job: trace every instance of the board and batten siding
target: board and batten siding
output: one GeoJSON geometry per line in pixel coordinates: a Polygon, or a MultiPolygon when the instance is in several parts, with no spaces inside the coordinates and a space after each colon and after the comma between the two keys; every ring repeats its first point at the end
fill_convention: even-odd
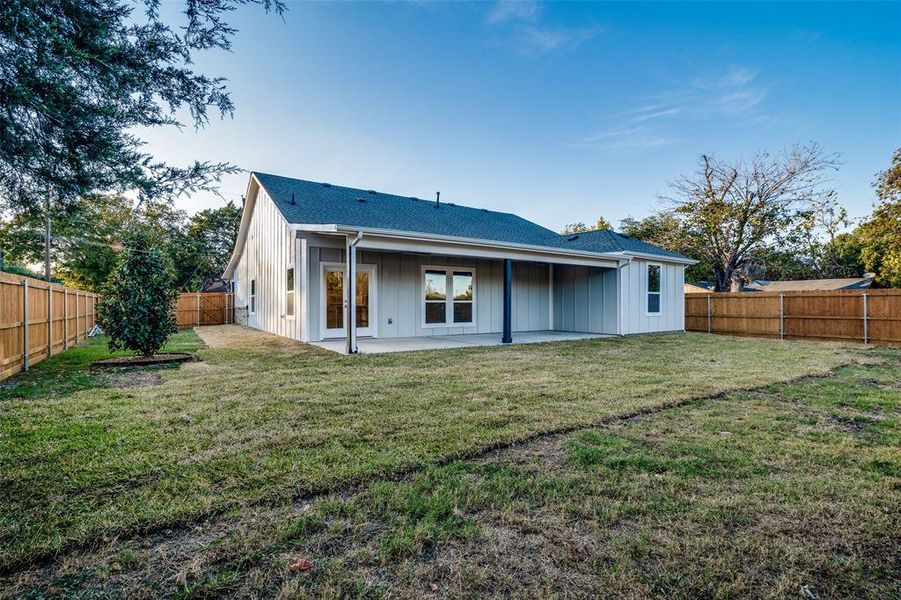
{"type": "MultiPolygon", "coordinates": [[[[295,318],[286,316],[286,287],[287,267],[295,261],[295,240],[292,230],[265,190],[258,188],[243,252],[234,274],[236,309],[247,307],[246,324],[250,327],[290,338],[300,339],[300,320],[297,316],[297,302],[295,302],[295,318]],[[256,279],[256,311],[250,314],[250,281],[256,279]]],[[[295,268],[295,290],[299,280],[298,273],[295,268]]]]}
{"type": "MultiPolygon", "coordinates": [[[[358,265],[374,265],[376,269],[376,336],[382,338],[412,337],[474,333],[502,333],[503,287],[502,261],[449,256],[421,255],[360,250],[357,257],[358,265]],[[426,327],[423,323],[423,289],[422,270],[425,266],[475,268],[474,286],[475,300],[475,324],[470,326],[426,327]]],[[[522,262],[513,264],[513,331],[549,330],[549,284],[548,265],[522,262]]],[[[322,291],[321,286],[321,263],[343,263],[346,258],[344,249],[310,246],[309,251],[309,309],[310,340],[320,340],[322,291]]]]}
{"type": "Polygon", "coordinates": [[[684,266],[676,264],[634,258],[629,264],[620,268],[620,288],[622,312],[622,334],[626,335],[630,334],[675,331],[684,331],[684,266]],[[647,315],[647,295],[648,287],[647,268],[649,264],[661,265],[661,315],[647,315]]]}
{"type": "MultiPolygon", "coordinates": [[[[513,332],[549,330],[618,334],[630,334],[684,330],[684,266],[636,258],[619,269],[524,262],[513,263],[513,332]],[[661,265],[661,315],[647,315],[647,264],[661,265]]],[[[388,338],[502,332],[503,269],[501,260],[377,251],[359,249],[358,263],[376,267],[375,335],[388,338]],[[423,295],[422,267],[466,267],[475,269],[475,326],[424,327],[423,321],[423,295]]],[[[266,193],[258,188],[254,193],[246,242],[233,276],[236,308],[249,307],[250,280],[256,280],[256,312],[245,316],[247,326],[298,340],[315,341],[320,339],[321,262],[344,263],[345,241],[312,234],[298,237],[266,193]],[[286,275],[289,264],[295,266],[295,317],[286,316],[286,275]]]]}
{"type": "Polygon", "coordinates": [[[600,333],[617,334],[616,279],[616,270],[582,266],[556,265],[554,269],[554,329],[558,331],[600,333]]]}

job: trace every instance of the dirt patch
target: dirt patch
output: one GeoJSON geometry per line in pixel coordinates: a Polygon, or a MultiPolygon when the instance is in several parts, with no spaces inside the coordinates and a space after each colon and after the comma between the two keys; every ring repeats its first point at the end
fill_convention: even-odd
{"type": "Polygon", "coordinates": [[[883,382],[873,379],[865,379],[860,381],[860,385],[868,387],[878,388],[884,390],[901,390],[901,382],[883,382]]]}
{"type": "Polygon", "coordinates": [[[191,354],[171,353],[155,354],[149,357],[141,356],[117,357],[99,360],[91,363],[92,369],[118,368],[125,367],[148,366],[185,362],[195,360],[195,356],[191,354]]]}
{"type": "Polygon", "coordinates": [[[162,378],[161,374],[155,371],[147,371],[128,369],[123,369],[119,372],[111,373],[108,380],[110,386],[116,388],[127,388],[146,387],[158,385],[162,383],[162,378]]]}
{"type": "Polygon", "coordinates": [[[251,347],[263,345],[269,348],[295,348],[302,343],[288,338],[271,334],[240,325],[222,325],[220,326],[206,326],[194,328],[194,332],[198,335],[207,347],[214,349],[229,349],[245,347],[251,347]]]}

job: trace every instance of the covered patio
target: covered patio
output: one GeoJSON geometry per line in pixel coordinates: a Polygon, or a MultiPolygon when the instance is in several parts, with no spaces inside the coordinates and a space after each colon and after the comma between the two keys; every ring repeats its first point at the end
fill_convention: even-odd
{"type": "MultiPolygon", "coordinates": [[[[471,347],[504,345],[500,336],[494,333],[476,334],[444,335],[395,338],[357,338],[357,351],[361,354],[372,354],[471,347]]],[[[515,339],[515,344],[525,344],[613,337],[608,334],[579,333],[544,330],[546,331],[518,332],[515,339]]],[[[311,343],[313,345],[342,354],[347,354],[347,347],[345,339],[335,339],[311,343]]]]}

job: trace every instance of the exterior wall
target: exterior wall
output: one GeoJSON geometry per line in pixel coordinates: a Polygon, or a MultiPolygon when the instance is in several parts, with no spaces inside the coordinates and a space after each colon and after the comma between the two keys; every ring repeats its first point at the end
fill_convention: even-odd
{"type": "MultiPolygon", "coordinates": [[[[300,304],[295,302],[295,318],[286,317],[286,297],[285,290],[288,265],[295,261],[295,242],[290,228],[274,204],[263,189],[259,189],[253,209],[246,242],[243,252],[234,274],[236,310],[247,306],[246,324],[251,327],[286,337],[301,339],[300,320],[297,316],[300,304]],[[254,314],[249,314],[251,279],[256,279],[256,309],[254,314]]],[[[299,279],[299,271],[295,266],[295,287],[299,279]]]]}
{"type": "Polygon", "coordinates": [[[554,299],[553,303],[554,319],[554,329],[560,331],[617,334],[617,317],[616,270],[579,266],[555,265],[554,270],[554,299]]]}
{"type": "Polygon", "coordinates": [[[620,269],[621,284],[620,289],[622,312],[622,334],[647,333],[661,331],[684,331],[684,267],[680,265],[656,262],[652,260],[636,259],[620,269]],[[661,265],[661,315],[647,315],[647,267],[648,263],[661,265]]]}
{"type": "MultiPolygon", "coordinates": [[[[460,257],[409,254],[360,250],[357,255],[358,265],[376,265],[376,297],[377,327],[375,334],[379,337],[407,337],[502,332],[503,283],[502,262],[495,260],[483,260],[460,257]],[[475,269],[475,322],[474,326],[423,327],[422,266],[470,267],[475,269]]],[[[547,330],[550,326],[548,266],[536,263],[514,263],[513,278],[513,331],[547,330]]],[[[309,250],[309,305],[310,341],[320,340],[321,262],[344,263],[346,251],[342,248],[312,246],[309,250]]]]}
{"type": "MultiPolygon", "coordinates": [[[[638,259],[617,269],[571,265],[513,262],[513,332],[554,329],[560,331],[626,334],[684,330],[684,266],[638,259]],[[647,315],[647,264],[661,264],[662,315],[647,315]]],[[[503,281],[502,260],[362,250],[358,250],[358,263],[376,265],[376,299],[375,334],[379,337],[406,337],[479,333],[502,333],[503,281]],[[476,303],[474,327],[423,327],[422,266],[474,267],[476,303]]],[[[298,240],[264,190],[258,190],[250,221],[246,243],[234,273],[236,308],[249,306],[250,280],[257,279],[256,314],[247,314],[246,325],[272,333],[305,341],[320,340],[321,262],[344,262],[344,242],[339,238],[304,234],[298,240]],[[295,317],[286,317],[286,271],[289,263],[295,266],[295,317]]]]}

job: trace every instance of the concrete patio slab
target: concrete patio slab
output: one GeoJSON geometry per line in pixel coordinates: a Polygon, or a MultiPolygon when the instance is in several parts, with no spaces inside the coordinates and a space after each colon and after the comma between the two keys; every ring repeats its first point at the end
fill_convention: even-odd
{"type": "MultiPolygon", "coordinates": [[[[500,332],[490,334],[469,334],[442,336],[431,336],[396,338],[358,338],[358,349],[361,354],[370,354],[426,350],[434,350],[454,348],[502,345],[500,332]]],[[[513,337],[513,344],[543,343],[549,342],[611,337],[612,335],[587,333],[550,331],[514,332],[513,337]]],[[[316,346],[339,353],[345,353],[346,343],[344,339],[335,339],[312,343],[316,346]]]]}

